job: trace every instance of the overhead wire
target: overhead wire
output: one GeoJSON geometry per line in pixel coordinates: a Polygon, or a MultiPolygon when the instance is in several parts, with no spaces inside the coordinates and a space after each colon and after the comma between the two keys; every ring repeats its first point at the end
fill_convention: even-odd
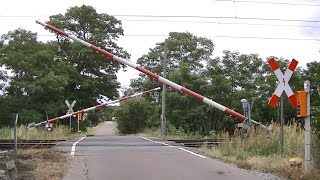
{"type": "Polygon", "coordinates": [[[159,22],[178,23],[188,23],[213,24],[232,25],[246,25],[259,26],[263,26],[282,27],[303,27],[316,28],[320,28],[320,26],[308,25],[302,25],[284,24],[273,24],[259,23],[255,23],[237,22],[232,22],[214,21],[196,21],[184,20],[186,21],[180,20],[174,20],[156,19],[120,19],[121,21],[136,22],[159,22]]]}
{"type": "MultiPolygon", "coordinates": [[[[119,20],[123,21],[134,22],[152,22],[187,23],[209,23],[213,24],[234,25],[247,25],[260,26],[283,27],[303,27],[316,28],[320,28],[320,26],[312,25],[303,25],[283,24],[267,23],[233,22],[225,22],[221,21],[225,19],[244,20],[272,21],[287,22],[301,22],[316,23],[320,23],[320,20],[291,19],[272,18],[252,17],[223,16],[206,16],[184,15],[159,15],[137,14],[116,14],[111,16],[120,17],[119,20]],[[184,19],[188,18],[199,19],[219,19],[220,21],[213,21],[191,20],[170,20],[170,18],[175,18],[184,19]],[[134,18],[153,18],[151,19],[129,19],[133,17],[134,18]],[[167,18],[165,19],[155,19],[157,18],[167,18]],[[127,18],[120,18],[125,17],[127,18]]],[[[220,35],[218,36],[208,36],[206,37],[229,38],[236,38],[259,39],[270,39],[295,40],[302,41],[300,40],[309,41],[319,41],[319,39],[296,38],[268,37],[243,36],[236,36],[220,35]]],[[[0,18],[35,18],[44,17],[45,15],[38,16],[26,15],[18,15],[10,16],[0,15],[0,18]]],[[[168,36],[166,35],[162,35],[132,34],[124,35],[124,36],[135,37],[140,36],[138,37],[143,37],[168,36]]],[[[254,3],[259,1],[243,0],[238,0],[237,2],[250,2],[254,3]]],[[[219,1],[232,1],[230,0],[216,0],[219,1]]],[[[274,3],[264,1],[262,2],[267,3],[274,3]]],[[[274,2],[275,4],[281,4],[277,2],[274,2]]],[[[47,36],[45,35],[38,35],[41,36],[47,36]]]]}
{"type": "MultiPolygon", "coordinates": [[[[272,37],[254,36],[238,36],[220,35],[203,35],[200,37],[215,38],[224,38],[241,39],[257,39],[274,40],[284,40],[301,41],[320,41],[320,39],[302,38],[298,38],[280,37],[272,37]]],[[[168,35],[160,34],[124,34],[123,37],[168,37],[168,35]]],[[[56,35],[50,35],[40,34],[37,36],[50,36],[54,37],[56,35]]]]}
{"type": "Polygon", "coordinates": [[[125,17],[131,17],[156,18],[189,18],[208,19],[230,19],[249,20],[255,20],[268,21],[272,21],[297,22],[302,22],[319,23],[320,21],[320,20],[315,20],[297,19],[290,19],[272,18],[253,17],[246,17],[228,16],[205,16],[187,15],[145,15],[141,14],[141,15],[120,14],[117,14],[112,16],[125,17]]]}
{"type": "MultiPolygon", "coordinates": [[[[232,25],[243,25],[262,26],[281,27],[301,27],[316,28],[320,28],[320,26],[310,25],[300,25],[286,24],[258,23],[237,22],[233,22],[213,21],[209,21],[189,20],[178,20],[158,19],[130,19],[120,18],[118,19],[122,21],[133,22],[159,22],[178,23],[190,23],[209,24],[213,24],[232,25]]],[[[38,17],[40,16],[0,16],[0,18],[33,18],[38,17]]],[[[320,22],[320,21],[311,21],[314,22],[320,22]]],[[[238,19],[240,18],[233,17],[233,18],[238,19]]],[[[300,20],[298,21],[302,21],[304,20],[300,20]]]]}
{"type": "Polygon", "coordinates": [[[216,0],[214,1],[220,2],[224,2],[241,3],[247,3],[264,4],[280,5],[284,5],[299,6],[316,6],[314,7],[320,6],[320,4],[311,4],[301,3],[285,2],[266,1],[261,1],[245,0],[216,0]]]}
{"type": "MultiPolygon", "coordinates": [[[[228,16],[207,16],[187,15],[159,15],[141,14],[115,14],[110,16],[123,17],[130,17],[149,18],[186,18],[205,19],[228,19],[247,20],[252,20],[267,21],[271,21],[290,22],[300,22],[319,23],[320,21],[320,20],[316,20],[298,19],[290,19],[272,18],[252,17],[248,17],[228,16]]],[[[0,15],[0,18],[31,18],[47,17],[49,16],[40,15],[42,16],[24,15],[17,15],[19,16],[11,15],[0,15]]]]}

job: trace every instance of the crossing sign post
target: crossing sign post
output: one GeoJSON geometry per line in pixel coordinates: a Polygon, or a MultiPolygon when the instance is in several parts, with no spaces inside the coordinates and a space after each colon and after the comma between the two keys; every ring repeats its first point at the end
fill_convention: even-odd
{"type": "Polygon", "coordinates": [[[68,108],[67,114],[73,113],[73,111],[74,113],[73,108],[76,102],[75,100],[70,104],[68,100],[65,101],[65,102],[68,108]]]}
{"type": "Polygon", "coordinates": [[[283,93],[284,91],[287,95],[291,104],[294,109],[297,105],[297,100],[291,88],[288,83],[298,63],[298,61],[294,59],[293,58],[289,65],[284,74],[282,72],[274,58],[268,58],[268,63],[276,76],[278,80],[278,84],[276,89],[269,101],[268,105],[274,108],[278,103],[279,98],[281,97],[280,104],[281,109],[280,116],[281,128],[280,137],[281,151],[281,155],[283,155],[284,139],[283,126],[284,122],[283,115],[283,93]]]}
{"type": "Polygon", "coordinates": [[[297,105],[297,100],[291,88],[288,83],[298,63],[299,62],[294,59],[293,58],[290,64],[283,75],[277,63],[274,58],[271,58],[267,60],[271,68],[275,74],[277,78],[279,83],[278,83],[277,87],[268,104],[273,108],[277,105],[279,98],[282,94],[284,90],[290,101],[291,105],[295,108],[297,105]]]}
{"type": "MultiPolygon", "coordinates": [[[[68,100],[67,99],[65,102],[68,108],[68,110],[66,114],[70,114],[74,112],[73,109],[74,106],[76,102],[74,99],[72,103],[70,104],[68,100]]],[[[72,129],[71,128],[71,115],[69,118],[69,123],[70,133],[72,129]]]]}

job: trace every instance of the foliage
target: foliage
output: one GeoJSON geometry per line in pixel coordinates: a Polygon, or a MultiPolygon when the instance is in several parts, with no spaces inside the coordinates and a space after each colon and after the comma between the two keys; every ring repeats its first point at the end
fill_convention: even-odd
{"type": "MultiPolygon", "coordinates": [[[[64,126],[54,126],[54,130],[50,132],[46,131],[45,131],[43,127],[39,127],[31,130],[27,130],[26,126],[20,125],[22,126],[18,126],[17,131],[17,136],[18,140],[23,139],[27,140],[46,139],[59,139],[74,138],[78,136],[82,136],[82,134],[74,135],[76,134],[71,134],[69,128],[64,126]]],[[[0,130],[0,139],[13,139],[13,128],[9,126],[5,126],[7,127],[2,127],[0,130]]]]}
{"type": "Polygon", "coordinates": [[[140,99],[130,99],[123,102],[121,104],[116,110],[115,108],[114,114],[117,120],[117,130],[118,128],[120,134],[130,134],[139,132],[143,130],[146,126],[146,125],[151,126],[148,123],[153,116],[152,115],[155,111],[154,105],[147,101],[143,98],[138,98],[140,99]]]}
{"type": "Polygon", "coordinates": [[[51,44],[44,44],[40,42],[37,42],[35,34],[21,29],[11,32],[4,36],[2,36],[5,43],[0,50],[1,53],[0,62],[6,66],[13,74],[10,78],[10,83],[6,90],[6,94],[3,98],[6,102],[6,107],[2,117],[5,120],[10,119],[11,113],[16,112],[20,112],[22,116],[24,116],[23,120],[29,121],[29,119],[39,118],[43,118],[43,113],[50,108],[51,112],[56,114],[59,112],[58,107],[59,99],[63,93],[63,86],[67,84],[64,63],[56,63],[52,61],[54,58],[57,47],[51,44]]]}
{"type": "MultiPolygon", "coordinates": [[[[282,157],[281,155],[279,139],[280,135],[280,125],[273,123],[274,129],[272,133],[268,133],[262,129],[253,129],[249,134],[247,138],[242,138],[239,136],[232,136],[227,132],[220,133],[219,136],[223,138],[223,143],[216,147],[212,148],[204,147],[200,148],[200,151],[205,152],[207,155],[234,163],[242,168],[258,170],[265,172],[271,172],[285,178],[292,177],[288,179],[301,179],[303,173],[302,169],[298,168],[295,169],[290,167],[289,160],[290,158],[299,157],[303,159],[304,155],[304,131],[297,123],[293,123],[287,126],[284,126],[284,153],[282,157]]],[[[316,139],[313,133],[312,135],[313,142],[312,143],[313,147],[311,152],[312,154],[312,161],[315,162],[313,165],[312,173],[314,173],[315,177],[319,178],[319,170],[313,171],[319,167],[315,163],[319,161],[318,151],[319,145],[316,141],[316,139]]],[[[310,176],[310,174],[306,174],[303,176],[310,176]]]]}
{"type": "MultiPolygon", "coordinates": [[[[89,112],[88,115],[90,116],[94,114],[98,117],[95,117],[96,121],[92,123],[96,123],[98,121],[111,121],[113,116],[113,112],[116,108],[116,106],[109,106],[105,107],[98,109],[93,112],[89,112]]],[[[92,118],[88,117],[89,120],[92,118]]]]}
{"type": "MultiPolygon", "coordinates": [[[[120,68],[119,64],[103,56],[76,42],[73,42],[66,38],[61,36],[57,36],[57,40],[52,43],[59,45],[58,57],[60,61],[66,61],[68,65],[73,71],[73,76],[70,76],[68,84],[64,87],[68,97],[78,100],[78,105],[93,105],[94,100],[99,97],[99,94],[106,95],[111,99],[118,97],[117,88],[120,88],[116,78],[116,73],[120,68]]],[[[123,31],[121,22],[112,16],[104,13],[99,14],[93,7],[84,5],[80,7],[73,7],[67,10],[64,16],[60,14],[51,16],[48,23],[53,25],[56,27],[67,30],[72,34],[86,41],[94,44],[120,57],[129,58],[129,54],[116,44],[115,42],[120,35],[123,35],[123,31]]]]}
{"type": "MultiPolygon", "coordinates": [[[[203,75],[204,65],[212,54],[214,46],[212,42],[207,38],[197,37],[190,33],[171,32],[167,40],[154,48],[147,54],[138,59],[138,63],[145,68],[159,74],[161,73],[163,66],[163,57],[165,53],[164,50],[167,49],[167,56],[168,78],[177,83],[204,94],[206,87],[206,82],[203,75]]],[[[167,91],[167,103],[166,107],[167,111],[166,116],[168,122],[179,128],[180,126],[185,132],[190,131],[188,132],[202,131],[202,125],[205,120],[204,116],[208,110],[203,104],[195,101],[187,96],[175,91],[167,91]]],[[[148,89],[156,86],[156,83],[143,74],[140,74],[140,78],[133,80],[131,84],[132,89],[136,90],[139,89],[148,89]]],[[[159,116],[155,119],[159,122],[159,116]]]]}
{"type": "Polygon", "coordinates": [[[320,97],[320,62],[319,62],[313,61],[315,62],[308,63],[307,65],[307,69],[308,70],[304,71],[304,79],[302,80],[309,80],[311,85],[311,92],[310,96],[311,102],[311,126],[318,136],[319,140],[320,138],[320,97]]]}
{"type": "MultiPolygon", "coordinates": [[[[172,81],[196,92],[238,112],[242,113],[242,108],[240,100],[244,98],[253,103],[252,118],[263,123],[270,123],[271,120],[277,120],[278,114],[278,109],[272,109],[266,104],[277,86],[277,79],[267,63],[256,54],[242,54],[228,50],[225,50],[222,57],[212,58],[213,49],[214,45],[210,39],[196,37],[190,33],[170,33],[169,38],[152,49],[145,55],[138,59],[138,63],[145,68],[160,75],[163,67],[163,57],[166,52],[167,56],[168,78],[172,81]]],[[[198,102],[186,95],[176,91],[168,86],[166,105],[166,120],[178,129],[181,128],[186,132],[199,132],[203,135],[208,135],[211,130],[218,132],[224,130],[233,132],[235,124],[239,122],[235,119],[225,114],[219,110],[202,103],[198,102]]],[[[135,90],[154,87],[157,83],[142,73],[140,77],[131,81],[131,88],[135,90]]],[[[298,67],[291,79],[290,84],[294,91],[299,90],[303,87],[303,78],[305,70],[298,67]]],[[[296,115],[295,111],[291,106],[286,98],[284,98],[284,106],[285,122],[289,123],[296,115]]],[[[290,61],[282,58],[275,58],[284,73],[290,61]]]]}
{"type": "MultiPolygon", "coordinates": [[[[84,133],[88,132],[88,128],[87,128],[89,125],[89,120],[87,119],[83,119],[85,120],[80,120],[79,123],[79,131],[83,133],[84,133]]],[[[71,123],[71,127],[72,133],[78,133],[78,119],[76,118],[72,118],[71,123]]],[[[69,125],[69,121],[68,119],[68,123],[69,125]]],[[[67,121],[65,120],[64,120],[65,122],[67,121]]],[[[65,124],[67,124],[66,122],[65,124]]]]}
{"type": "MultiPolygon", "coordinates": [[[[118,97],[119,83],[116,78],[116,73],[122,66],[118,63],[104,57],[89,49],[64,37],[58,35],[54,41],[42,43],[37,40],[37,34],[23,29],[17,29],[1,36],[0,41],[0,114],[1,126],[7,126],[11,124],[11,113],[19,112],[19,123],[25,124],[34,121],[46,120],[45,111],[49,118],[65,114],[67,109],[64,103],[65,99],[77,101],[75,109],[92,106],[101,95],[107,95],[110,100],[118,97]]],[[[240,100],[244,98],[253,103],[252,118],[265,124],[277,119],[279,110],[270,108],[267,103],[277,85],[277,80],[266,61],[257,54],[242,54],[236,51],[225,50],[221,57],[213,57],[215,44],[208,38],[199,37],[187,32],[171,32],[168,38],[139,58],[137,63],[143,67],[158,74],[162,73],[164,57],[167,57],[167,78],[175,82],[238,112],[242,112],[240,100]]],[[[77,37],[103,48],[116,55],[128,59],[129,55],[123,48],[118,46],[116,41],[124,32],[121,21],[105,13],[98,13],[93,7],[84,5],[79,7],[72,7],[63,14],[51,15],[48,23],[60,28],[77,37]]],[[[235,125],[239,121],[217,109],[197,101],[171,87],[167,87],[166,114],[169,130],[172,126],[177,130],[189,133],[204,135],[209,135],[213,132],[220,132],[225,130],[232,133],[235,125]]],[[[320,63],[315,61],[307,64],[306,70],[298,67],[289,82],[294,91],[303,89],[303,82],[308,79],[311,83],[311,98],[312,112],[311,121],[314,132],[320,137],[320,102],[319,98],[320,75],[320,63]]],[[[144,123],[138,129],[158,127],[160,123],[161,101],[161,94],[150,94],[144,100],[145,102],[136,106],[148,112],[141,112],[147,119],[138,121],[144,123]]],[[[131,86],[124,94],[129,94],[156,87],[158,83],[141,73],[140,77],[131,81],[131,86]]],[[[284,98],[284,112],[286,125],[296,118],[295,111],[288,102],[288,98],[284,98]]],[[[110,119],[114,111],[107,108],[105,110],[97,111],[88,119],[110,119]]],[[[130,107],[124,108],[120,107],[117,111],[119,116],[123,117],[124,127],[129,124],[131,116],[124,117],[119,111],[129,114],[130,107]]],[[[276,59],[283,73],[287,67],[290,60],[281,58],[276,59]]],[[[138,132],[131,128],[130,132],[138,132]]],[[[64,123],[69,124],[66,119],[64,123]]]]}
{"type": "Polygon", "coordinates": [[[89,112],[87,118],[86,117],[87,120],[92,122],[92,124],[95,124],[99,122],[99,118],[97,113],[95,112],[89,112]]]}
{"type": "MultiPolygon", "coordinates": [[[[116,73],[120,69],[120,65],[110,60],[83,46],[64,37],[57,36],[55,41],[43,43],[37,40],[37,34],[23,29],[19,29],[8,33],[1,36],[0,43],[0,86],[1,90],[0,104],[1,108],[0,117],[1,121],[0,126],[5,126],[11,124],[11,114],[17,112],[22,117],[20,123],[37,122],[46,119],[45,112],[47,111],[48,117],[55,117],[66,113],[67,108],[64,102],[66,99],[71,100],[77,100],[74,110],[83,107],[89,107],[96,104],[96,99],[103,95],[107,95],[109,99],[114,99],[118,97],[119,82],[117,80],[116,73]]],[[[73,34],[91,43],[93,43],[121,57],[129,58],[129,54],[122,48],[117,45],[116,41],[123,33],[121,22],[115,18],[104,13],[99,14],[92,6],[82,6],[80,7],[71,7],[64,15],[60,14],[51,16],[48,22],[73,34]]]]}
{"type": "Polygon", "coordinates": [[[312,157],[314,161],[313,165],[314,164],[316,167],[314,168],[319,169],[320,169],[320,153],[319,155],[320,149],[320,138],[317,138],[316,135],[312,135],[314,136],[311,136],[311,147],[312,157]]]}
{"type": "MultiPolygon", "coordinates": [[[[249,136],[243,139],[239,136],[236,136],[230,139],[230,137],[227,132],[221,133],[221,136],[226,143],[221,144],[220,148],[224,155],[242,156],[247,157],[260,155],[261,156],[267,156],[275,154],[280,154],[280,146],[279,142],[280,132],[280,126],[276,125],[273,125],[274,129],[271,133],[269,133],[263,129],[258,128],[250,130],[249,136]]],[[[303,144],[304,140],[304,131],[299,127],[297,123],[292,124],[284,127],[284,151],[286,156],[303,156],[304,148],[303,144]]]]}

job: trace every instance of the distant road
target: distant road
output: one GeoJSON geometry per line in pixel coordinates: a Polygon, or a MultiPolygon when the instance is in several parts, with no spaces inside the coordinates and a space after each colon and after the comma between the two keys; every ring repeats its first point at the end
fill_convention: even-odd
{"type": "MultiPolygon", "coordinates": [[[[76,143],[74,155],[68,173],[64,178],[66,180],[153,180],[233,180],[241,179],[250,180],[262,180],[263,176],[258,176],[248,171],[237,168],[236,167],[195,153],[179,146],[174,146],[173,142],[159,141],[153,139],[134,136],[117,136],[113,135],[113,130],[116,126],[114,122],[105,122],[101,128],[97,132],[95,136],[87,137],[76,143]]],[[[69,146],[63,146],[64,151],[72,148],[69,146]]]]}

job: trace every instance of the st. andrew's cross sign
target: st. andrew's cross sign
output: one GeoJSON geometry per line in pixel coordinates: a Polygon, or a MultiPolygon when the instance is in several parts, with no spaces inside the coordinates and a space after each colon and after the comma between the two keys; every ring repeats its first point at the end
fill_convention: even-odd
{"type": "Polygon", "coordinates": [[[269,57],[268,62],[271,68],[275,74],[279,82],[275,91],[268,103],[268,105],[272,107],[273,109],[277,104],[279,99],[283,92],[284,90],[287,95],[290,101],[291,105],[295,108],[297,105],[297,100],[291,88],[288,83],[298,63],[299,62],[294,59],[293,58],[289,65],[284,74],[283,74],[274,58],[270,58],[269,57]]]}

